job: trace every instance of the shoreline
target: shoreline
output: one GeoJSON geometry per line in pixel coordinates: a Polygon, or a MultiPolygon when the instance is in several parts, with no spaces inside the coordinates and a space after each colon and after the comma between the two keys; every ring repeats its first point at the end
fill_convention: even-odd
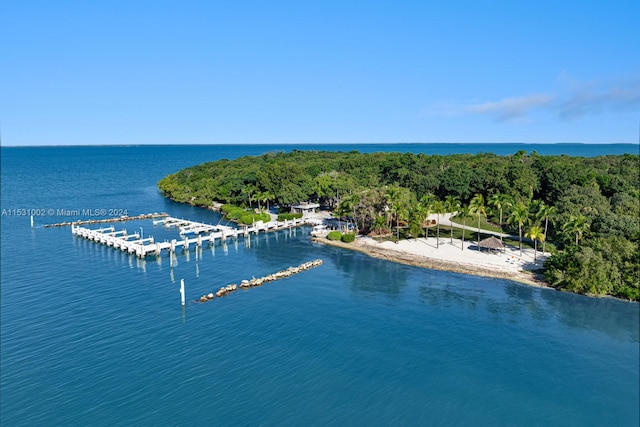
{"type": "MultiPolygon", "coordinates": [[[[505,279],[532,286],[555,289],[542,279],[541,275],[532,271],[528,272],[519,268],[501,269],[492,264],[480,265],[476,263],[447,259],[432,253],[419,253],[407,250],[406,246],[415,242],[400,241],[405,242],[404,247],[391,248],[370,238],[359,236],[353,243],[345,243],[341,241],[326,240],[326,236],[320,236],[311,238],[313,242],[360,252],[372,257],[402,264],[425,268],[493,278],[505,279]]],[[[488,257],[497,257],[495,254],[482,253],[481,255],[488,257]]],[[[462,252],[459,245],[462,241],[458,240],[458,251],[462,252]]],[[[477,251],[467,248],[468,253],[477,251]]],[[[425,239],[415,239],[416,243],[425,239]]],[[[392,245],[397,244],[389,242],[383,242],[392,245]]]]}

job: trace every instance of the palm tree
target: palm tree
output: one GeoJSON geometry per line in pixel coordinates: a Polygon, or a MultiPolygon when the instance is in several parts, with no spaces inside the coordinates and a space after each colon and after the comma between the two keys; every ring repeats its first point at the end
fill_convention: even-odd
{"type": "Polygon", "coordinates": [[[480,224],[481,216],[486,216],[486,209],[485,205],[484,198],[482,194],[478,193],[471,199],[469,207],[470,208],[470,212],[476,214],[478,217],[478,234],[477,239],[478,247],[479,249],[480,233],[480,224]]]}
{"type": "Polygon", "coordinates": [[[438,200],[433,203],[433,209],[434,211],[437,215],[437,238],[436,247],[439,248],[439,231],[440,223],[439,219],[441,214],[443,214],[445,210],[443,201],[438,200]]]}
{"type": "Polygon", "coordinates": [[[522,229],[523,225],[529,223],[529,206],[522,202],[518,202],[514,207],[509,217],[508,222],[514,224],[514,223],[518,224],[519,230],[519,244],[520,254],[522,257],[522,229]]]}
{"type": "Polygon", "coordinates": [[[268,212],[270,209],[269,203],[271,200],[275,200],[275,195],[268,190],[265,190],[262,194],[263,199],[262,199],[266,204],[266,208],[268,212]]]}
{"type": "Polygon", "coordinates": [[[396,244],[400,239],[400,230],[398,226],[398,210],[399,206],[398,205],[400,201],[400,187],[392,186],[387,189],[386,199],[387,197],[387,205],[389,205],[389,211],[391,211],[391,215],[396,217],[396,223],[397,236],[396,244]]]}
{"type": "Polygon", "coordinates": [[[436,199],[436,198],[432,193],[428,193],[424,195],[421,197],[420,202],[423,206],[430,207],[432,204],[436,199]]]}
{"type": "Polygon", "coordinates": [[[256,186],[254,185],[249,183],[242,187],[241,192],[242,194],[247,196],[249,201],[249,206],[251,210],[252,208],[252,195],[258,190],[256,186]]]}
{"type": "MultiPolygon", "coordinates": [[[[545,250],[546,238],[548,230],[548,225],[551,217],[555,215],[557,211],[556,207],[547,205],[542,202],[540,202],[538,214],[540,219],[544,219],[545,223],[544,228],[544,234],[545,238],[543,241],[543,246],[542,251],[544,254],[545,250]]],[[[554,219],[551,219],[552,224],[554,219]]]]}
{"type": "MultiPolygon", "coordinates": [[[[392,215],[392,219],[395,212],[397,206],[399,195],[399,188],[395,186],[388,187],[385,195],[387,203],[388,208],[392,215]]],[[[388,224],[390,225],[391,220],[388,224]]]]}
{"type": "Polygon", "coordinates": [[[431,212],[434,200],[434,195],[430,193],[423,195],[420,200],[419,205],[421,210],[421,214],[423,214],[424,221],[426,225],[425,228],[425,239],[429,238],[428,237],[428,218],[431,212]]]}
{"type": "Polygon", "coordinates": [[[387,204],[390,205],[390,210],[395,217],[396,221],[397,238],[396,243],[399,243],[399,217],[401,213],[404,219],[409,208],[410,192],[406,189],[396,185],[388,187],[386,196],[387,198],[387,204]]]}
{"type": "MultiPolygon", "coordinates": [[[[351,211],[350,213],[352,214],[355,225],[357,231],[358,227],[357,220],[358,218],[356,209],[357,210],[358,209],[362,198],[360,194],[355,193],[350,195],[346,197],[349,199],[349,203],[351,211]]],[[[361,224],[364,224],[364,220],[361,220],[361,224]]]]}
{"type": "Polygon", "coordinates": [[[419,203],[416,209],[416,213],[419,218],[422,225],[425,225],[424,230],[425,235],[425,239],[428,238],[428,228],[427,224],[428,218],[430,214],[430,208],[426,206],[425,206],[421,203],[419,203]]]}
{"type": "Polygon", "coordinates": [[[345,196],[340,202],[338,206],[338,210],[341,216],[353,215],[354,222],[355,220],[355,199],[351,196],[345,196]]]}
{"type": "Polygon", "coordinates": [[[537,260],[537,241],[545,242],[545,235],[542,231],[541,227],[537,225],[533,225],[529,230],[524,236],[534,240],[534,264],[537,260]]]}
{"type": "Polygon", "coordinates": [[[575,233],[576,238],[575,241],[576,246],[578,246],[579,240],[585,232],[589,231],[590,227],[587,217],[582,214],[578,214],[580,215],[570,217],[568,222],[563,225],[563,231],[573,233],[575,233]]]}
{"type": "MultiPolygon", "coordinates": [[[[460,201],[457,197],[450,195],[445,198],[445,205],[446,211],[452,214],[457,211],[460,207],[460,201]]],[[[450,239],[450,243],[453,243],[453,226],[450,226],[450,232],[451,230],[450,239]]]]}
{"type": "Polygon", "coordinates": [[[374,218],[373,223],[373,230],[379,234],[381,230],[385,228],[386,223],[386,219],[381,215],[379,215],[374,218]]]}
{"type": "Polygon", "coordinates": [[[262,208],[260,204],[260,202],[262,199],[262,192],[258,189],[256,189],[256,191],[254,194],[254,198],[257,202],[259,211],[262,212],[262,208]]]}
{"type": "MultiPolygon", "coordinates": [[[[397,221],[401,220],[405,223],[409,221],[410,217],[410,205],[408,201],[409,200],[403,200],[400,204],[397,210],[396,217],[397,215],[397,221]]],[[[399,242],[399,225],[396,226],[398,226],[397,233],[397,238],[399,242]]]]}
{"type": "Polygon", "coordinates": [[[500,237],[501,243],[503,238],[502,236],[503,212],[504,209],[512,206],[512,201],[511,197],[507,194],[503,193],[496,193],[489,198],[488,203],[495,208],[499,209],[499,215],[500,237]]]}
{"type": "Polygon", "coordinates": [[[463,225],[462,230],[462,250],[464,250],[464,242],[465,232],[466,220],[467,218],[470,214],[470,209],[469,205],[465,204],[464,204],[459,208],[458,215],[462,215],[462,221],[463,225]]]}
{"type": "Polygon", "coordinates": [[[423,231],[422,228],[423,215],[422,209],[419,204],[415,204],[411,209],[409,213],[409,232],[412,237],[416,239],[420,237],[420,233],[423,231]]]}

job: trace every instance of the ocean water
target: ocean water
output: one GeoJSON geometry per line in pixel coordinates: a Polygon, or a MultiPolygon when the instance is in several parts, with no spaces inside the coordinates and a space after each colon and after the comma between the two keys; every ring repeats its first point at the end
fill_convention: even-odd
{"type": "MultiPolygon", "coordinates": [[[[400,265],[310,242],[308,227],[266,234],[179,254],[172,261],[167,253],[142,259],[72,236],[69,227],[43,228],[44,224],[85,218],[82,212],[125,211],[130,215],[164,211],[176,216],[217,224],[221,218],[211,211],[176,204],[161,197],[155,185],[164,175],[204,161],[295,149],[426,152],[432,154],[491,152],[508,155],[521,149],[545,154],[595,155],[637,153],[638,145],[405,144],[397,145],[307,146],[153,146],[1,148],[0,421],[1,426],[176,425],[639,425],[639,305],[608,298],[598,299],[525,286],[506,280],[483,278],[400,265]],[[325,264],[292,277],[202,304],[192,301],[222,285],[263,275],[319,257],[325,264]],[[185,279],[188,305],[180,307],[179,280],[185,279]],[[23,208],[37,211],[33,230],[23,208]]],[[[116,227],[161,239],[173,237],[149,220],[117,223],[116,227]]]]}

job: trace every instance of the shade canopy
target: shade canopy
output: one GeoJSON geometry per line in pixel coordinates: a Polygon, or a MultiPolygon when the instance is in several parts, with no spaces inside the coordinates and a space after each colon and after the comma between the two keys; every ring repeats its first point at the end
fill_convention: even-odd
{"type": "Polygon", "coordinates": [[[497,249],[502,249],[504,248],[504,244],[497,238],[493,236],[487,238],[480,241],[479,244],[480,248],[497,249]]]}

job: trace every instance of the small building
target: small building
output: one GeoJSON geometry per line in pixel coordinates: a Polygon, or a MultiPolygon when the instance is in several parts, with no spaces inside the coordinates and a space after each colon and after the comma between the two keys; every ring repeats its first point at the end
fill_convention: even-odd
{"type": "Polygon", "coordinates": [[[316,203],[310,203],[304,202],[306,203],[301,203],[297,205],[292,205],[291,208],[291,212],[294,213],[302,213],[303,217],[309,216],[315,212],[320,208],[320,205],[316,203]]]}

